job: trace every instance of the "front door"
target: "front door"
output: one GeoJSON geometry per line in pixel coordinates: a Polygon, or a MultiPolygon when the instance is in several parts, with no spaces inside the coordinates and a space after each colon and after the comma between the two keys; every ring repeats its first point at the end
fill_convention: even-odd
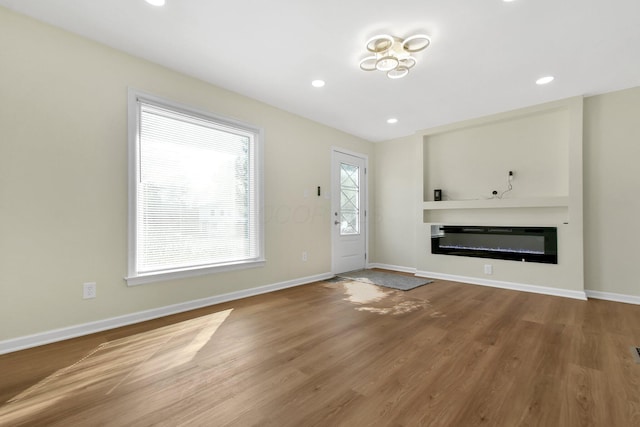
{"type": "Polygon", "coordinates": [[[365,268],[366,260],[366,157],[355,154],[349,154],[335,149],[332,153],[332,217],[331,221],[332,227],[332,272],[336,274],[365,268]]]}

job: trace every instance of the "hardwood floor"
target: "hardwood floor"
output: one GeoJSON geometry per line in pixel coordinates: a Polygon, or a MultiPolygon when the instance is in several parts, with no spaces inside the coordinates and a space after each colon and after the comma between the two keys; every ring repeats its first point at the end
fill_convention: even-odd
{"type": "Polygon", "coordinates": [[[0,425],[106,426],[192,425],[343,426],[640,426],[640,364],[635,363],[629,347],[640,345],[640,306],[594,300],[582,301],[440,281],[404,293],[360,282],[321,282],[202,309],[51,345],[0,356],[0,425]]]}

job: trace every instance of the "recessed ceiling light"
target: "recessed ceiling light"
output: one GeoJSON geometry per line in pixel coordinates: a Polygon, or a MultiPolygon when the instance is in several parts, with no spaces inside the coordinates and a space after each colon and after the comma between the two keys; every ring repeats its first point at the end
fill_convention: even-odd
{"type": "Polygon", "coordinates": [[[325,81],[321,80],[317,79],[319,80],[313,80],[311,84],[312,84],[313,87],[320,88],[325,86],[325,81]]]}
{"type": "Polygon", "coordinates": [[[145,0],[147,3],[151,5],[160,7],[165,5],[165,0],[145,0]]]}
{"type": "Polygon", "coordinates": [[[539,78],[536,82],[537,85],[544,85],[549,83],[554,80],[554,77],[552,76],[544,76],[546,77],[539,78]]]}
{"type": "Polygon", "coordinates": [[[398,123],[398,119],[396,118],[389,118],[387,121],[388,124],[394,124],[398,123]]]}

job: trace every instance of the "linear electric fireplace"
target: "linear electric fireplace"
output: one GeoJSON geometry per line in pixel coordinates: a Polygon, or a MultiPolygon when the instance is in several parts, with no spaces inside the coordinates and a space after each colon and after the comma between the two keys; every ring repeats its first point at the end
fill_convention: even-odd
{"type": "Polygon", "coordinates": [[[557,227],[517,227],[495,226],[475,226],[431,225],[431,248],[433,254],[439,254],[500,259],[544,263],[557,264],[557,227]]]}

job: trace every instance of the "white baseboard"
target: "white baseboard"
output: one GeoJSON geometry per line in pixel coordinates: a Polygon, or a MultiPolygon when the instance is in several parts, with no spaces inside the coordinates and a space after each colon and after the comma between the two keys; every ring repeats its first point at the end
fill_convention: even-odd
{"type": "Polygon", "coordinates": [[[0,341],[0,354],[4,354],[51,343],[137,323],[191,310],[257,295],[328,279],[335,276],[331,273],[325,273],[317,275],[310,276],[269,285],[262,286],[224,294],[153,309],[68,327],[16,338],[0,341]]]}
{"type": "Polygon", "coordinates": [[[376,268],[389,270],[408,273],[415,274],[416,272],[416,268],[413,268],[393,265],[377,263],[371,263],[367,265],[367,268],[376,268]]]}
{"type": "Polygon", "coordinates": [[[590,290],[580,291],[573,291],[555,288],[545,287],[507,282],[493,281],[475,278],[437,273],[418,271],[414,268],[378,263],[367,264],[367,268],[377,268],[414,274],[419,277],[447,280],[500,288],[565,297],[583,300],[590,299],[598,299],[631,304],[640,305],[640,296],[627,295],[623,294],[590,290]]]}
{"type": "Polygon", "coordinates": [[[423,271],[417,271],[414,275],[421,277],[446,280],[466,283],[497,288],[513,290],[541,294],[550,295],[583,300],[588,300],[584,291],[578,291],[556,288],[510,282],[483,279],[470,277],[423,271]]]}
{"type": "Polygon", "coordinates": [[[606,292],[597,291],[589,290],[585,290],[586,294],[588,298],[598,299],[610,301],[626,303],[631,304],[640,305],[640,297],[636,296],[606,292]]]}
{"type": "Polygon", "coordinates": [[[590,290],[580,291],[573,291],[555,288],[545,287],[507,282],[493,281],[475,278],[437,273],[418,271],[414,268],[378,263],[371,263],[366,268],[377,268],[414,274],[419,277],[425,277],[480,285],[536,293],[565,297],[583,300],[589,299],[598,299],[631,304],[640,305],[640,296],[627,295],[623,294],[590,290]]]}

